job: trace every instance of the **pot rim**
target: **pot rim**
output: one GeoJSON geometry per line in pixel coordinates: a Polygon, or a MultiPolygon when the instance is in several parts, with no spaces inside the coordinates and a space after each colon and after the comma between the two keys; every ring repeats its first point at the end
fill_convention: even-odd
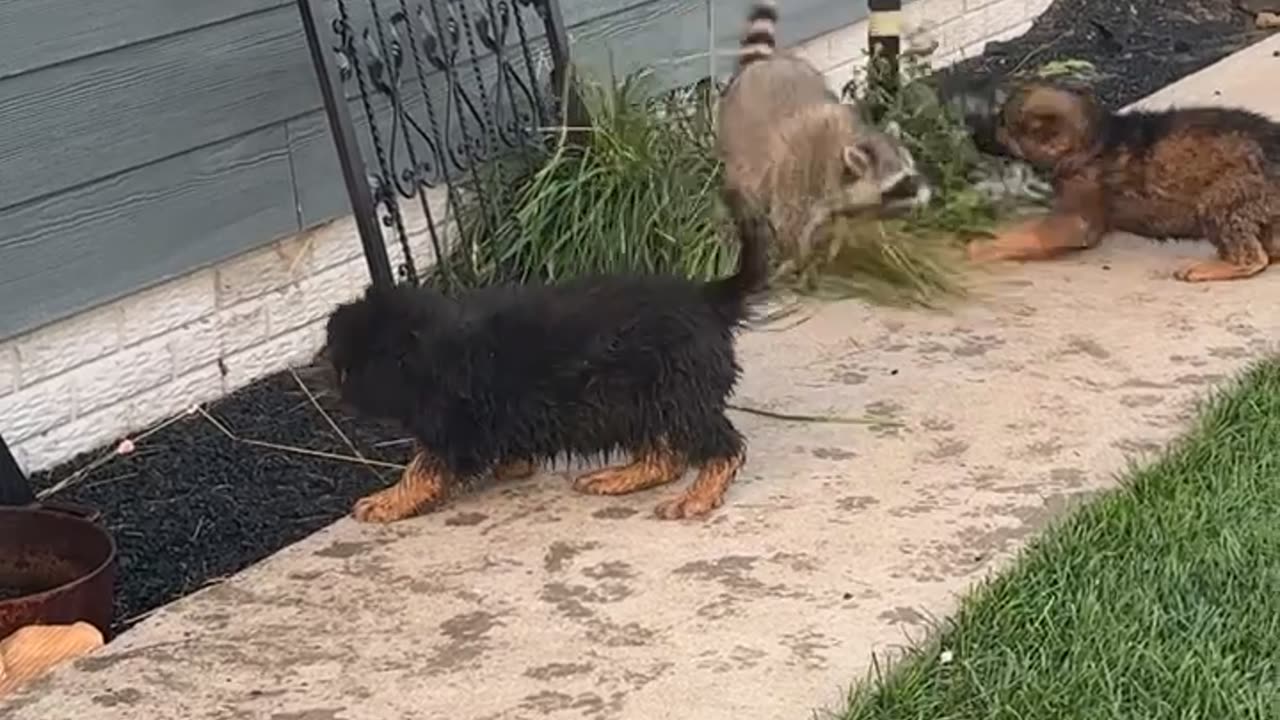
{"type": "Polygon", "coordinates": [[[6,514],[43,516],[76,522],[90,527],[98,536],[106,541],[106,559],[91,570],[81,574],[72,580],[43,591],[0,601],[0,608],[13,604],[40,602],[52,596],[62,594],[90,581],[109,569],[117,561],[117,547],[112,535],[98,524],[72,514],[44,508],[37,506],[0,507],[0,520],[6,514]]]}

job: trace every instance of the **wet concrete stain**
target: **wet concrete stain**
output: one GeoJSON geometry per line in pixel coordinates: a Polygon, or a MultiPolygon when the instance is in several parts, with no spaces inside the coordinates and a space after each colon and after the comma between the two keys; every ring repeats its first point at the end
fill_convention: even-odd
{"type": "Polygon", "coordinates": [[[737,616],[742,614],[742,606],[738,598],[728,593],[720,593],[710,602],[699,606],[696,611],[697,616],[706,620],[715,621],[737,616]]]}
{"type": "Polygon", "coordinates": [[[940,504],[936,502],[921,501],[908,505],[895,507],[888,512],[892,517],[909,517],[932,513],[940,510],[940,504]]]}
{"type": "Polygon", "coordinates": [[[1223,380],[1224,376],[1220,374],[1204,373],[1193,373],[1179,376],[1175,378],[1175,382],[1180,385],[1189,386],[1202,386],[1217,383],[1223,380]]]}
{"type": "Polygon", "coordinates": [[[375,543],[361,541],[357,542],[337,541],[325,548],[314,552],[313,556],[336,559],[349,559],[366,553],[375,548],[375,543]]]}
{"type": "Polygon", "coordinates": [[[482,513],[476,512],[460,512],[449,517],[443,522],[447,526],[463,527],[476,526],[488,520],[488,516],[482,513]]]}
{"type": "Polygon", "coordinates": [[[784,635],[780,638],[780,644],[790,651],[791,658],[788,664],[798,664],[808,669],[816,670],[827,667],[828,661],[825,651],[837,645],[836,641],[830,637],[811,629],[806,629],[801,631],[784,635]]]}
{"type": "Polygon", "coordinates": [[[1052,458],[1059,454],[1065,447],[1057,438],[1051,438],[1050,439],[1038,441],[1027,445],[1024,450],[1024,455],[1036,458],[1052,458]]]}
{"type": "Polygon", "coordinates": [[[937,418],[926,418],[922,423],[922,427],[927,430],[933,432],[952,432],[955,428],[955,424],[948,420],[937,418]]]}
{"type": "Polygon", "coordinates": [[[613,582],[600,583],[594,588],[583,585],[556,582],[544,584],[540,597],[543,601],[552,605],[563,615],[569,618],[588,618],[596,614],[587,605],[608,604],[618,602],[631,596],[634,591],[626,584],[613,582]]]}
{"type": "Polygon", "coordinates": [[[818,459],[838,461],[851,459],[857,457],[857,453],[849,450],[838,448],[828,447],[826,448],[816,448],[811,450],[811,454],[818,459]]]}
{"type": "Polygon", "coordinates": [[[567,693],[551,691],[544,691],[523,697],[519,705],[519,710],[536,712],[544,716],[567,711],[576,711],[579,716],[594,720],[615,717],[621,712],[625,694],[620,692],[613,693],[608,700],[595,693],[590,692],[573,695],[567,693]]]}
{"type": "Polygon", "coordinates": [[[1148,389],[1152,390],[1161,389],[1171,389],[1177,386],[1172,384],[1159,382],[1141,378],[1131,378],[1121,382],[1118,386],[1119,388],[1140,389],[1148,389]]]}
{"type": "Polygon", "coordinates": [[[1213,347],[1208,350],[1208,354],[1212,357],[1220,359],[1238,359],[1245,358],[1251,355],[1250,351],[1247,348],[1235,346],[1221,346],[1217,347],[1213,347]]]}
{"type": "Polygon", "coordinates": [[[612,506],[597,510],[592,513],[592,517],[598,519],[619,520],[629,518],[639,513],[639,510],[633,508],[622,506],[612,506]]]}
{"type": "Polygon", "coordinates": [[[633,622],[621,624],[595,618],[591,618],[586,621],[587,630],[585,636],[588,642],[601,646],[610,648],[625,647],[640,647],[653,645],[660,634],[655,630],[633,622]]]}
{"type": "Polygon", "coordinates": [[[1110,359],[1111,354],[1094,339],[1080,336],[1074,336],[1069,339],[1067,343],[1067,349],[1061,354],[1065,356],[1082,354],[1100,360],[1110,359]]]}
{"type": "Polygon", "coordinates": [[[129,706],[135,705],[144,697],[143,693],[135,688],[123,688],[118,690],[113,690],[92,696],[91,701],[95,704],[104,707],[114,707],[122,705],[129,706]]]}
{"type": "Polygon", "coordinates": [[[1158,452],[1163,449],[1164,443],[1159,441],[1136,438],[1128,438],[1119,440],[1113,442],[1112,446],[1128,454],[1140,454],[1144,455],[1158,452]]]}
{"type": "Polygon", "coordinates": [[[900,416],[904,408],[899,404],[892,401],[884,400],[879,400],[870,403],[865,406],[865,411],[867,415],[879,420],[897,420],[900,416]]]}
{"type": "Polygon", "coordinates": [[[873,506],[880,502],[877,498],[870,496],[848,496],[837,499],[836,503],[836,508],[843,512],[853,512],[860,511],[873,506]]]}
{"type": "Polygon", "coordinates": [[[956,357],[981,357],[991,351],[999,348],[1005,344],[1004,339],[991,335],[976,335],[965,338],[952,352],[956,357]]]}
{"type": "Polygon", "coordinates": [[[550,663],[545,665],[527,668],[522,675],[538,680],[549,681],[587,674],[594,670],[594,665],[587,663],[550,663]]]}
{"type": "Polygon", "coordinates": [[[1120,405],[1131,408],[1144,408],[1157,406],[1164,402],[1164,398],[1160,395],[1148,394],[1131,394],[1120,397],[1120,405]]]}
{"type": "Polygon", "coordinates": [[[837,373],[835,379],[842,384],[855,386],[863,384],[870,378],[867,374],[862,372],[851,370],[844,370],[837,373]]]}
{"type": "Polygon", "coordinates": [[[734,599],[770,597],[775,598],[805,598],[805,591],[793,589],[782,583],[767,583],[754,576],[754,571],[762,559],[756,556],[732,555],[712,560],[705,560],[689,562],[673,570],[673,575],[689,577],[705,582],[715,583],[726,589],[734,599]]]}
{"type": "Polygon", "coordinates": [[[936,461],[943,461],[953,459],[966,453],[970,447],[969,443],[963,441],[956,438],[948,438],[935,442],[933,447],[928,453],[929,458],[936,461]]]}
{"type": "Polygon", "coordinates": [[[291,712],[275,713],[269,716],[271,720],[342,720],[339,714],[345,712],[347,708],[339,707],[321,707],[291,712]]]}
{"type": "Polygon", "coordinates": [[[1064,467],[1054,468],[1049,471],[1049,477],[1051,482],[1058,485],[1073,488],[1077,488],[1083,486],[1087,481],[1087,473],[1083,470],[1078,468],[1064,467]]]}
{"type": "Polygon", "coordinates": [[[633,565],[622,561],[606,561],[583,569],[582,574],[590,578],[600,580],[614,579],[618,580],[634,578],[636,574],[633,565]]]}
{"type": "Polygon", "coordinates": [[[758,648],[741,645],[736,645],[726,654],[719,650],[706,650],[699,654],[695,663],[698,668],[707,670],[716,674],[723,674],[735,671],[748,670],[759,666],[764,659],[768,657],[768,653],[758,648]]]}
{"type": "Polygon", "coordinates": [[[891,624],[904,624],[914,626],[926,626],[930,624],[928,618],[923,614],[911,607],[905,606],[897,606],[879,614],[878,619],[885,621],[891,624]]]}
{"type": "Polygon", "coordinates": [[[582,553],[599,547],[599,543],[593,542],[574,543],[563,541],[556,541],[549,546],[544,557],[544,567],[547,572],[561,572],[576,557],[582,553]]]}
{"type": "Polygon", "coordinates": [[[489,634],[495,629],[504,625],[501,618],[506,615],[484,611],[473,611],[454,616],[442,622],[438,627],[438,631],[446,638],[447,642],[435,648],[433,654],[425,660],[423,667],[429,675],[436,675],[456,670],[482,657],[490,648],[489,634]]]}

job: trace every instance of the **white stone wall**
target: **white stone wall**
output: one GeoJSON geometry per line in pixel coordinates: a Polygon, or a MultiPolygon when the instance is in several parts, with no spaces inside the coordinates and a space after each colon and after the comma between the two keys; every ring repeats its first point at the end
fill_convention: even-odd
{"type": "MultiPolygon", "coordinates": [[[[927,44],[928,39],[936,41],[939,45],[930,58],[934,67],[940,67],[980,55],[988,42],[1009,39],[1021,35],[1050,4],[1052,0],[917,0],[905,4],[902,16],[902,32],[914,43],[927,44]]],[[[801,54],[825,74],[830,84],[838,90],[851,78],[855,68],[864,64],[868,48],[867,35],[868,21],[865,20],[806,42],[798,48],[801,54]]]]}
{"type": "MultiPolygon", "coordinates": [[[[349,218],[339,220],[59,322],[0,343],[0,430],[28,472],[44,469],[84,451],[110,444],[201,403],[214,400],[273,372],[308,361],[321,346],[325,318],[335,305],[358,295],[369,280],[355,226],[349,218]]],[[[980,53],[988,41],[1017,36],[1048,6],[1050,0],[915,0],[904,9],[904,25],[938,41],[934,64],[945,64],[980,53]]],[[[800,49],[839,88],[865,56],[867,25],[864,21],[806,42],[800,49]]],[[[422,217],[406,205],[416,258],[423,265],[433,258],[422,217]]],[[[437,193],[431,200],[436,218],[443,217],[443,193],[437,193]]],[[[399,246],[388,244],[394,261],[399,257],[399,246]]]]}

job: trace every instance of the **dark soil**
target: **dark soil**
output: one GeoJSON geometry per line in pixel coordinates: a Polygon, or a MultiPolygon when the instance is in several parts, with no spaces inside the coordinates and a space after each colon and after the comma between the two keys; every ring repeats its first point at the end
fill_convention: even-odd
{"type": "Polygon", "coordinates": [[[1237,8],[1234,0],[1056,0],[1024,35],[1005,42],[989,43],[982,56],[965,60],[946,70],[944,74],[965,84],[999,81],[1014,74],[1027,73],[1054,61],[1083,60],[1093,64],[1099,76],[1090,84],[1106,107],[1117,110],[1258,40],[1269,32],[1254,29],[1252,15],[1237,8]]]}
{"type": "MultiPolygon", "coordinates": [[[[120,579],[117,590],[117,625],[122,629],[150,610],[248,566],[346,515],[355,499],[392,481],[397,471],[259,447],[230,439],[205,417],[195,413],[138,442],[136,451],[86,472],[56,497],[97,507],[120,546],[120,579]]],[[[1094,87],[1109,108],[1124,106],[1259,39],[1248,15],[1234,8],[1230,0],[1057,0],[1023,37],[990,45],[983,56],[964,61],[948,72],[981,81],[998,79],[1056,60],[1088,60],[1101,73],[1094,87]]],[[[260,381],[209,407],[208,412],[239,437],[349,456],[353,454],[287,372],[260,381]]],[[[410,450],[400,431],[349,417],[326,395],[320,402],[365,457],[401,464],[410,450]]],[[[87,454],[31,479],[37,489],[49,487],[89,466],[110,448],[87,454]]]]}
{"type": "MultiPolygon", "coordinates": [[[[397,471],[256,446],[231,439],[201,414],[187,416],[138,441],[134,453],[116,457],[83,475],[54,497],[97,507],[118,544],[120,568],[116,599],[117,629],[123,629],[149,610],[238,571],[346,515],[355,499],[393,481],[397,471]]],[[[210,415],[239,437],[349,456],[353,452],[331,428],[288,371],[260,381],[205,408],[210,415]]],[[[298,371],[301,378],[332,418],[366,458],[403,464],[411,449],[401,432],[350,418],[317,384],[315,375],[298,371]]],[[[30,480],[37,490],[53,485],[113,451],[113,447],[86,454],[30,480]]]]}

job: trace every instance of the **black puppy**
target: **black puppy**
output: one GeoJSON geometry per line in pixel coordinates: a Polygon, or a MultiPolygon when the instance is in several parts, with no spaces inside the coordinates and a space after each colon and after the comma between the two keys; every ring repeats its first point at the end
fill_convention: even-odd
{"type": "Polygon", "coordinates": [[[687,492],[656,507],[657,516],[668,519],[701,516],[716,508],[745,458],[743,439],[725,414],[726,404],[740,374],[732,337],[747,313],[746,298],[761,286],[767,271],[765,249],[770,231],[757,220],[742,220],[737,230],[742,242],[735,275],[705,284],[668,276],[613,275],[584,278],[558,285],[505,287],[471,291],[454,299],[421,287],[369,288],[363,298],[335,309],[328,322],[325,354],[336,372],[341,398],[362,414],[401,422],[419,444],[410,465],[395,485],[358,500],[353,511],[358,521],[389,522],[417,514],[442,502],[456,482],[491,472],[500,477],[529,476],[537,463],[561,456],[594,457],[625,450],[633,462],[588,473],[574,480],[575,489],[592,494],[619,495],[674,482],[692,465],[701,471],[687,492]]]}

